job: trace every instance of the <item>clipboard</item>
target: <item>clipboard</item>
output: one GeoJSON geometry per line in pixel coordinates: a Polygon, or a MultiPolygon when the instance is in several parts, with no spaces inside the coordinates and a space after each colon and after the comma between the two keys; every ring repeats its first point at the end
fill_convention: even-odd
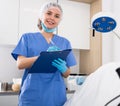
{"type": "Polygon", "coordinates": [[[33,64],[28,73],[53,73],[57,71],[57,68],[53,66],[52,67],[52,62],[55,58],[56,59],[60,58],[66,61],[66,59],[68,55],[71,51],[71,49],[68,49],[60,51],[56,51],[46,52],[48,51],[41,52],[39,57],[38,58],[33,64]]]}

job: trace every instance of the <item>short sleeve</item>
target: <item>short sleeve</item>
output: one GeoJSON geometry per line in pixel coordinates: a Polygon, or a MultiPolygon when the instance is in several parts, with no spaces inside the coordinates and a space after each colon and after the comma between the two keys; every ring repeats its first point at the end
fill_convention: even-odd
{"type": "Polygon", "coordinates": [[[11,54],[16,61],[18,56],[18,55],[27,56],[27,38],[25,34],[23,35],[22,36],[19,41],[17,45],[14,49],[11,54]]]}

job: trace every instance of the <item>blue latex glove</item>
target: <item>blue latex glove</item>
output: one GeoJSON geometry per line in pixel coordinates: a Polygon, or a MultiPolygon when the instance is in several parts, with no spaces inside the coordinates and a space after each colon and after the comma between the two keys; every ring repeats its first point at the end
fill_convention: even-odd
{"type": "Polygon", "coordinates": [[[85,80],[85,77],[78,77],[76,80],[77,85],[82,85],[85,80]]]}
{"type": "Polygon", "coordinates": [[[66,65],[66,62],[63,60],[59,58],[57,60],[53,60],[52,65],[55,67],[62,73],[66,72],[68,68],[66,65]]]}
{"type": "Polygon", "coordinates": [[[46,50],[50,52],[51,51],[56,51],[61,50],[56,46],[51,46],[46,50]]]}

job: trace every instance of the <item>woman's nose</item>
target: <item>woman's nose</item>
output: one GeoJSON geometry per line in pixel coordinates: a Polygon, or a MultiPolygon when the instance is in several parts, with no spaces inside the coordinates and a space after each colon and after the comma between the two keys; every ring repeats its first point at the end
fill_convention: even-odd
{"type": "Polygon", "coordinates": [[[56,18],[54,17],[56,16],[52,15],[51,14],[50,19],[54,20],[56,18]]]}

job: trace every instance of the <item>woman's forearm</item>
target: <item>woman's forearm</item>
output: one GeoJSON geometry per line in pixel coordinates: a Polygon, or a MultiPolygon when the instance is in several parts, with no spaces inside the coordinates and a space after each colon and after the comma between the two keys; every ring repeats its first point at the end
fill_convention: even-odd
{"type": "Polygon", "coordinates": [[[35,57],[30,57],[28,58],[24,56],[18,56],[17,61],[17,65],[18,69],[21,69],[30,68],[35,61],[38,57],[37,56],[35,57]]]}

